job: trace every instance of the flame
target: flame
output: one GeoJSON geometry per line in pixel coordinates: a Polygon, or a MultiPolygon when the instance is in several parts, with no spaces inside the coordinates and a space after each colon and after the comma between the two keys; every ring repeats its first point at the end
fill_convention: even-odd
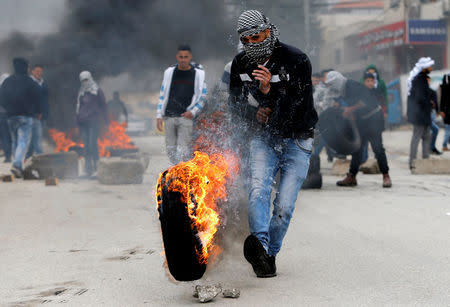
{"type": "MultiPolygon", "coordinates": [[[[121,124],[113,120],[109,125],[108,130],[101,135],[98,141],[98,145],[99,155],[102,157],[108,157],[111,155],[107,148],[118,149],[133,149],[137,147],[131,142],[130,137],[126,133],[126,123],[121,124]]],[[[49,129],[49,133],[56,145],[55,152],[69,151],[70,147],[77,146],[84,147],[83,143],[79,142],[72,141],[72,133],[65,134],[64,132],[58,131],[55,129],[49,129]]]]}
{"type": "MultiPolygon", "coordinates": [[[[182,201],[187,204],[188,214],[191,220],[191,225],[197,229],[202,245],[201,255],[198,255],[201,262],[207,263],[210,256],[215,247],[213,244],[215,235],[220,224],[220,217],[218,211],[217,205],[220,200],[225,201],[227,198],[226,184],[234,177],[238,170],[237,160],[232,152],[221,154],[214,154],[208,155],[207,153],[196,151],[194,158],[186,162],[182,162],[168,169],[167,173],[165,173],[165,188],[171,192],[179,192],[182,196],[182,201]]],[[[159,176],[156,194],[159,207],[161,205],[162,197],[162,189],[161,180],[164,173],[159,176]]]]}

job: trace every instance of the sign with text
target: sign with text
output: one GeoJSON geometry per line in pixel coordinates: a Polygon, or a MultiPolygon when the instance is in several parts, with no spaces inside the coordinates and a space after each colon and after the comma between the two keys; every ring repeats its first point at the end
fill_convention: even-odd
{"type": "Polygon", "coordinates": [[[376,28],[359,34],[359,47],[361,51],[374,51],[387,49],[394,46],[399,46],[404,44],[406,40],[406,26],[404,21],[395,23],[376,28]]]}
{"type": "Polygon", "coordinates": [[[408,25],[408,39],[409,43],[440,43],[444,44],[447,40],[447,24],[445,20],[409,20],[408,25]]]}

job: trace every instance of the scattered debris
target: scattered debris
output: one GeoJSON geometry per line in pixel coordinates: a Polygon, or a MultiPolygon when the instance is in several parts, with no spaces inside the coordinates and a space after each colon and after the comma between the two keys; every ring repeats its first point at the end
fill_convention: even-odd
{"type": "Polygon", "coordinates": [[[14,176],[12,175],[6,175],[2,176],[2,181],[5,182],[13,182],[14,180],[14,176]]]}
{"type": "Polygon", "coordinates": [[[89,250],[83,249],[71,249],[67,252],[73,253],[80,252],[88,251],[89,250]]]}
{"type": "Polygon", "coordinates": [[[54,177],[50,178],[45,179],[45,185],[48,186],[57,186],[59,182],[58,178],[54,177]]]}
{"type": "Polygon", "coordinates": [[[214,299],[218,294],[222,292],[222,288],[220,284],[215,284],[217,285],[197,285],[194,287],[194,291],[193,295],[196,299],[197,297],[201,303],[205,303],[210,301],[214,299]]]}
{"type": "Polygon", "coordinates": [[[222,293],[225,298],[238,298],[240,295],[240,290],[236,288],[231,288],[233,289],[224,289],[222,293]]]}

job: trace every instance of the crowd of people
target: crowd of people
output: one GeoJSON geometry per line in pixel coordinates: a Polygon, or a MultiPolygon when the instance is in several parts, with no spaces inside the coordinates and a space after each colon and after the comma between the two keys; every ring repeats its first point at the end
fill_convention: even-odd
{"type": "MultiPolygon", "coordinates": [[[[319,73],[312,73],[308,56],[301,51],[279,41],[277,28],[260,11],[250,10],[239,15],[237,31],[240,39],[239,54],[226,66],[218,89],[228,93],[228,111],[234,124],[234,133],[238,135],[235,149],[241,154],[241,171],[245,173],[244,184],[248,191],[250,234],[244,242],[244,255],[258,277],[272,277],[276,275],[275,258],[279,251],[293,212],[298,193],[307,175],[311,155],[318,155],[326,148],[328,161],[346,156],[327,145],[322,135],[313,129],[321,114],[331,108],[339,109],[344,119],[355,122],[361,140],[360,145],[351,155],[350,170],[344,179],[337,182],[338,186],[352,187],[357,185],[356,176],[362,163],[368,159],[368,145],[370,144],[382,174],[382,188],[392,188],[388,162],[382,138],[388,111],[388,97],[386,85],[375,65],[368,65],[359,81],[347,79],[338,71],[327,69],[319,73]],[[280,176],[271,214],[271,194],[277,172],[280,176]]],[[[179,46],[176,56],[177,64],[168,68],[164,73],[157,110],[157,128],[161,131],[166,128],[166,149],[171,163],[176,164],[192,157],[192,134],[196,116],[202,111],[206,101],[206,88],[204,71],[193,63],[190,46],[179,46]]],[[[438,128],[435,123],[436,114],[444,118],[445,128],[443,151],[447,151],[450,134],[450,75],[444,76],[439,95],[429,88],[427,77],[434,63],[430,58],[421,58],[415,66],[408,81],[408,121],[414,125],[410,148],[410,168],[414,167],[418,141],[423,140],[423,158],[429,158],[429,152],[440,154],[435,145],[438,128]]]]}
{"type": "MultiPolygon", "coordinates": [[[[14,58],[13,63],[14,72],[12,75],[4,74],[0,76],[0,140],[5,158],[3,163],[12,163],[11,172],[16,178],[23,178],[24,161],[35,155],[43,153],[43,136],[49,114],[49,89],[43,77],[44,69],[42,65],[36,64],[29,69],[29,62],[24,58],[14,58]]],[[[84,145],[85,171],[88,177],[95,175],[99,158],[98,149],[98,140],[102,125],[107,126],[110,120],[127,123],[127,111],[124,103],[120,100],[118,92],[114,93],[113,100],[106,104],[103,92],[94,80],[90,72],[84,71],[79,75],[81,84],[78,94],[76,108],[76,121],[79,134],[84,145]]]]}
{"type": "MultiPolygon", "coordinates": [[[[241,168],[248,171],[246,181],[249,203],[248,218],[250,233],[244,244],[244,255],[258,277],[276,277],[275,257],[279,253],[293,213],[298,194],[307,175],[312,155],[319,155],[325,147],[329,161],[343,155],[327,144],[323,136],[314,129],[322,114],[331,108],[339,109],[343,118],[355,123],[361,139],[359,147],[352,152],[349,172],[344,179],[337,182],[338,186],[352,187],[357,185],[356,177],[361,164],[367,160],[369,142],[382,174],[382,187],[392,187],[387,157],[382,138],[388,107],[387,88],[376,66],[370,65],[364,70],[359,81],[348,79],[338,71],[327,69],[314,74],[308,56],[300,50],[280,41],[277,27],[260,11],[248,10],[240,15],[237,25],[241,51],[226,66],[222,81],[228,94],[227,107],[236,135],[245,136],[236,140],[236,149],[242,153],[241,168]],[[271,215],[271,194],[277,173],[279,176],[277,190],[271,215]]],[[[22,177],[24,159],[42,152],[42,131],[49,113],[49,90],[43,78],[43,67],[35,64],[29,72],[27,59],[14,58],[14,75],[0,77],[0,134],[6,163],[12,162],[11,172],[18,178],[22,177]]],[[[177,63],[164,71],[157,110],[157,129],[165,132],[166,150],[171,163],[175,164],[192,158],[192,144],[195,119],[204,109],[207,95],[205,73],[201,65],[193,63],[190,45],[180,45],[176,53],[177,63]]],[[[447,151],[450,134],[450,75],[445,75],[438,94],[430,89],[428,76],[434,64],[432,58],[420,58],[411,72],[408,81],[408,121],[414,125],[410,148],[409,166],[413,169],[419,143],[422,139],[423,159],[428,158],[430,153],[440,154],[435,145],[438,129],[435,123],[436,114],[444,118],[445,134],[442,151],[447,151]]],[[[127,121],[128,113],[117,92],[107,107],[104,93],[88,70],[79,74],[80,84],[76,106],[76,120],[84,147],[85,169],[88,176],[95,175],[99,157],[97,141],[103,125],[107,126],[110,120],[127,121]]]]}

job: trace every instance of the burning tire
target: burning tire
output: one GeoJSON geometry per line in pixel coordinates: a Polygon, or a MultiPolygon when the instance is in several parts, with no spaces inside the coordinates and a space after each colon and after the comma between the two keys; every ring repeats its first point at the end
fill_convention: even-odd
{"type": "Polygon", "coordinates": [[[355,122],[354,121],[343,118],[342,113],[342,109],[333,107],[324,111],[320,116],[318,124],[319,130],[327,145],[338,154],[348,155],[358,150],[361,144],[360,136],[355,122]]]}
{"type": "Polygon", "coordinates": [[[203,275],[206,269],[206,264],[199,261],[197,253],[201,253],[203,247],[198,235],[196,227],[192,223],[188,213],[187,204],[183,203],[181,194],[177,192],[169,192],[165,186],[165,176],[168,172],[164,172],[161,182],[162,196],[158,209],[160,216],[161,227],[166,258],[169,270],[171,274],[176,280],[183,281],[190,281],[200,279],[203,275]]]}

